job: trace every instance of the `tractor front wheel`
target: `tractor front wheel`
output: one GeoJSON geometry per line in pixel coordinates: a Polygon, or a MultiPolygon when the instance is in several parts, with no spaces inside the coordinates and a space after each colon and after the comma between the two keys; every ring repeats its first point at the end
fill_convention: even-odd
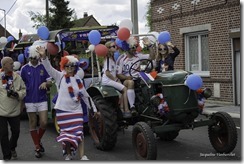
{"type": "Polygon", "coordinates": [[[212,125],[209,126],[208,129],[209,138],[212,145],[215,150],[220,153],[228,153],[232,151],[235,147],[237,143],[237,132],[235,124],[233,120],[229,114],[225,112],[217,112],[212,115],[211,119],[213,119],[217,122],[212,125]]]}
{"type": "Polygon", "coordinates": [[[132,142],[135,153],[137,159],[142,160],[156,160],[157,156],[157,150],[156,141],[152,130],[149,125],[144,122],[138,122],[133,126],[132,135],[132,142]]]}

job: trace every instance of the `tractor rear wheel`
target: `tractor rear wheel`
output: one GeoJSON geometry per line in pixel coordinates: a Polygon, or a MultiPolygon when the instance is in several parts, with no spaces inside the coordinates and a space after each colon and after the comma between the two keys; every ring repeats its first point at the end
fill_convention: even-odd
{"type": "Polygon", "coordinates": [[[106,101],[101,95],[93,97],[93,99],[94,103],[98,111],[98,115],[99,116],[95,117],[89,111],[89,124],[90,134],[91,136],[94,141],[96,148],[102,150],[110,150],[114,148],[117,141],[117,130],[118,126],[117,121],[117,114],[112,102],[106,101]]]}

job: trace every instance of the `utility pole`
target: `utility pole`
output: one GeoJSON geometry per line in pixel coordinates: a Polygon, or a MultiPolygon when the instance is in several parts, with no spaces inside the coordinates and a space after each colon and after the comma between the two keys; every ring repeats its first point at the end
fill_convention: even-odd
{"type": "Polygon", "coordinates": [[[131,18],[133,25],[132,34],[138,34],[138,13],[137,0],[131,0],[131,18]]]}
{"type": "Polygon", "coordinates": [[[4,26],[5,30],[4,32],[5,34],[4,34],[6,38],[6,12],[4,9],[0,9],[0,10],[4,11],[4,24],[5,22],[4,26]]]}
{"type": "Polygon", "coordinates": [[[46,25],[47,29],[49,25],[49,2],[48,1],[50,0],[46,0],[46,25]]]}

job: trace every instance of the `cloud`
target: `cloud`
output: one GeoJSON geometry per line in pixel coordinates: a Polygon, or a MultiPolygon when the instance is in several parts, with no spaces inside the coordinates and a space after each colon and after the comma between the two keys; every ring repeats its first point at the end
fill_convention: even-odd
{"type": "MultiPolygon", "coordinates": [[[[77,18],[83,18],[84,11],[88,13],[88,15],[93,15],[101,25],[110,25],[115,23],[118,25],[124,19],[131,19],[131,9],[130,0],[119,1],[109,0],[89,0],[85,1],[77,0],[72,0],[69,4],[68,8],[74,9],[77,15],[77,18]]],[[[31,19],[28,13],[29,11],[38,12],[42,14],[46,14],[45,7],[46,7],[45,0],[39,1],[41,0],[18,0],[7,15],[7,29],[14,37],[18,38],[18,34],[20,29],[23,34],[36,33],[36,29],[32,28],[34,24],[31,19]]],[[[144,33],[148,33],[148,29],[149,28],[145,27],[146,21],[147,4],[150,0],[138,0],[138,20],[139,32],[140,34],[144,33]]],[[[1,2],[1,8],[6,10],[6,12],[8,11],[16,0],[9,0],[7,1],[1,2]]],[[[0,11],[0,16],[1,23],[4,27],[4,19],[1,20],[3,17],[3,12],[0,11]]]]}

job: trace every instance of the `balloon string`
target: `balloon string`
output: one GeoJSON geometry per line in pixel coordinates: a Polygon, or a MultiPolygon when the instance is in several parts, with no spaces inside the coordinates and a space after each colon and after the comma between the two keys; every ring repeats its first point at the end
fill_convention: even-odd
{"type": "Polygon", "coordinates": [[[190,93],[191,90],[189,89],[188,95],[187,99],[184,104],[185,104],[189,101],[190,93]]]}

